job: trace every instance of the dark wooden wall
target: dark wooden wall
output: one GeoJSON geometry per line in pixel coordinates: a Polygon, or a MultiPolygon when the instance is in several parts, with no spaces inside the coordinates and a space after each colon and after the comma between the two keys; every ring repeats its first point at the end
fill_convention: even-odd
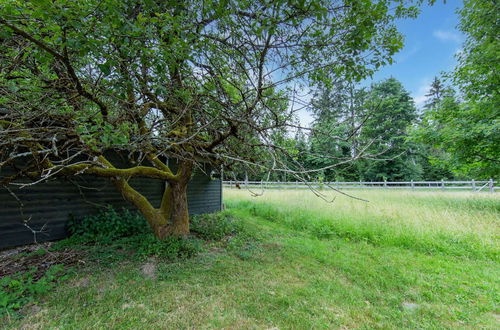
{"type": "MultiPolygon", "coordinates": [[[[81,217],[95,213],[105,205],[111,205],[117,208],[125,207],[130,209],[134,209],[121,195],[107,179],[81,175],[71,181],[56,180],[38,184],[20,189],[14,185],[9,187],[21,201],[16,200],[7,189],[0,187],[0,249],[34,242],[35,238],[32,232],[27,226],[36,231],[43,231],[36,234],[37,242],[60,239],[67,236],[65,223],[71,216],[81,217]],[[24,224],[24,220],[28,220],[26,226],[24,224]]],[[[193,176],[188,187],[188,200],[190,213],[195,214],[215,212],[221,209],[222,186],[220,179],[213,179],[198,170],[193,176]]],[[[146,196],[154,206],[158,208],[165,185],[165,181],[143,178],[130,179],[131,185],[146,196]]],[[[12,173],[9,168],[0,168],[0,176],[6,176],[12,173]]]]}

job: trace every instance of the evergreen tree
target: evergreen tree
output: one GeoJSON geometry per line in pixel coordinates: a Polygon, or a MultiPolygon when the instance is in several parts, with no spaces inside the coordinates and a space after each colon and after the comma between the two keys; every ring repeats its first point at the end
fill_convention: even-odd
{"type": "Polygon", "coordinates": [[[337,82],[333,87],[323,88],[315,95],[312,104],[313,113],[316,119],[313,126],[313,133],[311,137],[311,155],[309,161],[311,165],[319,168],[328,167],[323,174],[326,180],[348,180],[357,179],[356,161],[346,164],[348,160],[357,160],[361,141],[359,139],[362,122],[366,114],[365,104],[367,93],[364,88],[357,88],[353,83],[343,82],[337,82]],[[338,163],[336,167],[330,167],[334,163],[338,163]]]}
{"type": "Polygon", "coordinates": [[[426,103],[425,101],[424,109],[428,109],[433,108],[441,101],[445,92],[445,88],[442,83],[440,79],[438,77],[434,77],[434,79],[430,87],[429,92],[425,95],[427,98],[426,103]]]}
{"type": "Polygon", "coordinates": [[[422,169],[416,158],[415,147],[408,139],[408,129],[416,118],[416,109],[412,98],[399,81],[394,78],[390,78],[384,81],[374,84],[371,88],[369,99],[369,116],[362,128],[360,137],[366,144],[370,144],[367,153],[368,158],[361,161],[361,169],[362,175],[361,179],[377,181],[381,180],[396,181],[421,178],[422,169]]]}
{"type": "Polygon", "coordinates": [[[427,98],[421,117],[411,133],[411,140],[413,141],[423,172],[422,176],[426,180],[432,180],[451,179],[455,177],[450,168],[451,155],[438,144],[438,133],[442,130],[443,126],[437,115],[441,106],[448,104],[450,100],[455,100],[455,93],[452,89],[444,85],[438,77],[435,77],[426,96],[427,98]],[[445,98],[448,103],[444,102],[445,98]]]}
{"type": "Polygon", "coordinates": [[[416,120],[416,109],[412,99],[401,83],[393,78],[373,85],[369,91],[364,88],[356,88],[353,84],[345,83],[337,83],[333,88],[320,90],[313,100],[313,112],[316,118],[314,126],[314,133],[311,137],[311,158],[309,163],[316,168],[327,168],[324,172],[325,179],[332,180],[393,180],[420,179],[423,171],[419,159],[416,145],[412,142],[407,141],[409,126],[416,120]],[[334,167],[328,167],[335,161],[340,164],[334,167]],[[353,161],[343,164],[341,163],[349,159],[353,161]],[[325,137],[335,135],[336,139],[325,137]]]}

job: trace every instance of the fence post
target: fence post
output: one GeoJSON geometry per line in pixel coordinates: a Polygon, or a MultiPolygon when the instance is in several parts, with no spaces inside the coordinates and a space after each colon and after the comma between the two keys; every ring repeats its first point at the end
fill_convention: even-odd
{"type": "Polygon", "coordinates": [[[224,169],[222,164],[220,167],[220,178],[221,182],[220,191],[220,209],[221,211],[224,210],[223,198],[224,174],[224,169]]]}
{"type": "Polygon", "coordinates": [[[445,188],[444,179],[441,179],[441,187],[443,191],[445,188]]]}
{"type": "Polygon", "coordinates": [[[476,191],[476,186],[475,181],[476,180],[472,179],[472,190],[475,191],[476,191]]]}
{"type": "Polygon", "coordinates": [[[493,193],[494,191],[494,187],[493,180],[494,179],[490,178],[489,183],[489,187],[490,193],[493,193]]]}
{"type": "Polygon", "coordinates": [[[385,178],[384,180],[384,188],[388,187],[387,186],[387,182],[385,178]]]}
{"type": "Polygon", "coordinates": [[[411,183],[411,189],[414,190],[415,188],[414,181],[412,178],[411,183]]]}

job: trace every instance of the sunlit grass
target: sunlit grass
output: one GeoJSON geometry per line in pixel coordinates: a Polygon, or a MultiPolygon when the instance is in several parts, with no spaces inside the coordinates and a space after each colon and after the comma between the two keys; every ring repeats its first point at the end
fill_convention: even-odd
{"type": "Polygon", "coordinates": [[[210,243],[203,253],[192,259],[172,263],[156,259],[148,261],[157,264],[157,277],[149,278],[142,273],[143,264],[134,260],[112,264],[89,264],[78,271],[76,278],[60,286],[38,303],[38,308],[27,307],[25,317],[20,320],[6,319],[5,326],[9,328],[101,328],[177,329],[182,328],[271,329],[339,329],[351,328],[374,329],[498,329],[500,317],[499,209],[499,196],[487,194],[396,191],[356,191],[351,193],[371,201],[366,203],[330,193],[329,197],[337,196],[333,203],[326,203],[308,191],[268,191],[257,199],[244,190],[224,190],[226,213],[236,220],[245,230],[218,243],[210,243]]]}
{"type": "Polygon", "coordinates": [[[311,191],[272,190],[264,191],[263,196],[255,197],[246,190],[226,189],[225,194],[226,203],[231,207],[242,207],[251,208],[256,215],[266,216],[267,213],[277,221],[287,224],[293,228],[309,231],[324,237],[335,235],[364,240],[383,245],[411,246],[420,250],[437,251],[441,250],[452,254],[465,255],[473,254],[477,256],[498,257],[500,232],[500,197],[496,194],[460,192],[426,192],[374,190],[364,191],[347,191],[354,196],[368,200],[368,203],[331,191],[322,191],[324,199],[318,197],[311,191]]]}

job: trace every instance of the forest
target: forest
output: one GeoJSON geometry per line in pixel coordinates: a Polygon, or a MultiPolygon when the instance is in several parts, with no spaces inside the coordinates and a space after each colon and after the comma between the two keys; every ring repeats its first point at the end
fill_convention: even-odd
{"type": "MultiPolygon", "coordinates": [[[[460,19],[459,29],[466,37],[462,51],[457,54],[457,66],[452,70],[434,78],[421,108],[417,107],[409,92],[395,76],[369,85],[340,79],[327,86],[320,86],[315,92],[308,110],[312,111],[314,121],[310,127],[275,135],[274,143],[288,150],[287,163],[311,174],[311,179],[333,181],[384,181],[479,179],[499,178],[500,170],[500,125],[499,121],[500,101],[498,89],[500,82],[498,69],[499,55],[497,5],[487,1],[465,1],[464,7],[459,11],[460,19]],[[321,170],[313,173],[313,169],[321,170]]],[[[287,180],[289,173],[271,174],[275,180],[287,180]]],[[[256,181],[266,176],[264,172],[249,176],[256,181]]]]}
{"type": "MultiPolygon", "coordinates": [[[[330,88],[322,88],[314,96],[311,107],[315,119],[311,128],[299,129],[291,139],[281,138],[277,143],[287,143],[295,148],[296,159],[307,169],[325,168],[316,174],[318,180],[339,181],[372,181],[447,180],[463,178],[489,178],[498,175],[498,163],[495,158],[499,154],[494,142],[498,130],[488,118],[459,117],[479,105],[463,99],[453,86],[446,85],[441,78],[436,77],[433,81],[424,106],[418,110],[408,90],[394,77],[373,84],[369,87],[358,87],[354,84],[341,82],[330,88]]],[[[284,175],[278,179],[285,180],[284,175]]]]}

